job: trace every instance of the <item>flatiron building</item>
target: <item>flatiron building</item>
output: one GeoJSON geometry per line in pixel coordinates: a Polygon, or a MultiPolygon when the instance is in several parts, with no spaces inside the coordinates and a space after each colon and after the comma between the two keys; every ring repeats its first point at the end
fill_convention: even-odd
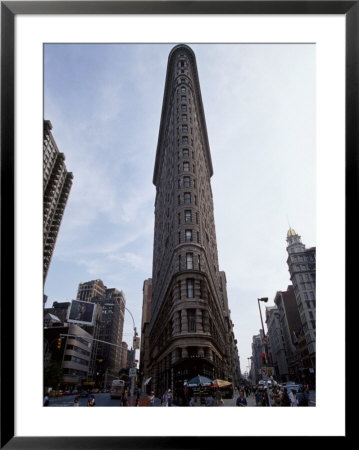
{"type": "Polygon", "coordinates": [[[185,382],[199,374],[211,378],[231,379],[232,375],[231,337],[233,333],[228,307],[223,291],[222,280],[224,273],[219,271],[211,180],[213,169],[195,55],[191,48],[186,45],[177,45],[169,54],[153,180],[156,190],[152,285],[151,317],[149,325],[149,340],[148,373],[143,375],[151,378],[151,389],[161,391],[172,387],[179,403],[185,382]]]}

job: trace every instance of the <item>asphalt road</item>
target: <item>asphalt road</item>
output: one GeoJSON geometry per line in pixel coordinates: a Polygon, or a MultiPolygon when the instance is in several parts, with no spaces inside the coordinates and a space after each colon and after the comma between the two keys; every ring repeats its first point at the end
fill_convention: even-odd
{"type": "MultiPolygon", "coordinates": [[[[105,407],[121,407],[120,399],[111,399],[109,393],[99,393],[95,394],[96,406],[105,407]]],[[[69,395],[56,398],[50,398],[50,407],[70,407],[74,406],[75,395],[69,395]]],[[[232,399],[224,399],[224,406],[236,406],[237,392],[232,399]]],[[[253,393],[247,397],[247,402],[248,406],[256,406],[254,395],[253,393]]],[[[316,398],[315,391],[310,391],[311,405],[309,406],[315,406],[316,398]]],[[[87,406],[87,398],[80,398],[79,400],[80,406],[87,406]]],[[[141,400],[141,404],[146,404],[148,399],[144,395],[141,400]]],[[[160,398],[156,398],[155,402],[155,406],[161,406],[160,398]]]]}

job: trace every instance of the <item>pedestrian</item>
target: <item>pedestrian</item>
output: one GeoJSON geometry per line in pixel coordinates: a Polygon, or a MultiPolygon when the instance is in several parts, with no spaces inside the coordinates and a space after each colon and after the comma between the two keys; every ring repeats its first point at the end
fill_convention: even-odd
{"type": "Polygon", "coordinates": [[[215,393],[215,404],[216,406],[220,406],[221,404],[222,396],[220,391],[218,387],[215,393]]]}
{"type": "Polygon", "coordinates": [[[256,388],[255,393],[256,406],[262,406],[262,397],[261,393],[258,388],[256,388]]]}
{"type": "Polygon", "coordinates": [[[154,406],[155,402],[155,398],[154,391],[152,391],[150,397],[150,406],[154,406]]]}
{"type": "Polygon", "coordinates": [[[46,393],[44,397],[43,407],[44,406],[49,406],[49,397],[47,393],[46,393]]]}
{"type": "Polygon", "coordinates": [[[195,401],[193,396],[192,395],[189,402],[189,406],[195,406],[195,401]]]}
{"type": "Polygon", "coordinates": [[[121,401],[122,406],[128,406],[128,399],[127,390],[124,390],[122,394],[121,401]]]}
{"type": "Polygon", "coordinates": [[[209,395],[206,398],[205,405],[208,406],[213,406],[214,404],[214,399],[212,395],[211,394],[207,394],[209,395]]]}
{"type": "Polygon", "coordinates": [[[273,406],[280,406],[280,400],[281,402],[280,395],[280,394],[277,387],[274,387],[272,392],[271,396],[273,400],[273,406]]]}
{"type": "Polygon", "coordinates": [[[289,396],[287,392],[287,388],[284,387],[283,390],[281,398],[281,406],[291,406],[291,402],[289,396]]]}
{"type": "Polygon", "coordinates": [[[169,407],[172,406],[173,395],[171,389],[168,389],[168,405],[169,407]]]}
{"type": "Polygon", "coordinates": [[[262,394],[261,398],[261,402],[262,406],[269,406],[269,399],[268,395],[267,388],[264,388],[262,394]]]}
{"type": "Polygon", "coordinates": [[[309,406],[310,402],[310,396],[309,389],[309,385],[305,385],[303,391],[303,404],[299,406],[309,406]]]}
{"type": "Polygon", "coordinates": [[[72,406],[79,406],[79,398],[77,395],[74,400],[74,405],[72,406]]]}
{"type": "Polygon", "coordinates": [[[289,393],[289,397],[291,404],[292,407],[298,406],[298,400],[296,395],[296,391],[295,389],[291,389],[291,392],[289,393]]]}
{"type": "Polygon", "coordinates": [[[162,396],[162,402],[161,400],[162,406],[168,407],[168,390],[166,390],[162,396]]]}
{"type": "Polygon", "coordinates": [[[242,391],[241,390],[239,396],[236,401],[236,406],[247,406],[247,401],[245,397],[244,396],[244,392],[242,391]]]}
{"type": "Polygon", "coordinates": [[[95,407],[95,398],[93,394],[90,394],[88,398],[88,401],[87,406],[93,407],[94,405],[95,407]]]}
{"type": "Polygon", "coordinates": [[[140,387],[138,387],[137,392],[137,397],[139,400],[140,397],[142,392],[140,387]]]}

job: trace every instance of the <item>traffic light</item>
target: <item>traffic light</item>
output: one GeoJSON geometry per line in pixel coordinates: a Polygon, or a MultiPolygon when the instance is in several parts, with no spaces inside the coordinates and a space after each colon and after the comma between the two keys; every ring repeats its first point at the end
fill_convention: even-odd
{"type": "Polygon", "coordinates": [[[57,349],[61,349],[62,341],[61,337],[60,339],[59,337],[57,340],[57,349]]]}
{"type": "Polygon", "coordinates": [[[263,353],[261,354],[262,362],[262,366],[265,366],[266,364],[266,362],[265,353],[263,353]]]}

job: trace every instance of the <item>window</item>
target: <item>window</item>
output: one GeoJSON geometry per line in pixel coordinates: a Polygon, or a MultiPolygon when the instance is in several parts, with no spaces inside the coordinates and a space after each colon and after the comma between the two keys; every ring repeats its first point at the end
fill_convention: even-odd
{"type": "Polygon", "coordinates": [[[182,243],[181,242],[181,232],[178,232],[178,244],[182,243]]]}
{"type": "Polygon", "coordinates": [[[182,144],[188,144],[188,137],[187,136],[183,136],[182,139],[182,144]]]}
{"type": "Polygon", "coordinates": [[[192,279],[187,279],[187,297],[190,298],[194,298],[194,280],[192,279]]]}
{"type": "Polygon", "coordinates": [[[186,125],[182,125],[182,132],[188,132],[188,126],[186,125]]]}
{"type": "Polygon", "coordinates": [[[178,195],[178,205],[182,204],[181,203],[180,199],[180,195],[178,195]]]}
{"type": "Polygon", "coordinates": [[[182,115],[182,122],[186,122],[187,120],[187,115],[182,115]]]}
{"type": "Polygon", "coordinates": [[[189,309],[187,310],[188,326],[188,331],[193,332],[197,331],[196,330],[196,321],[195,310],[193,309],[189,309]]]}
{"type": "Polygon", "coordinates": [[[185,242],[192,242],[192,230],[186,230],[185,233],[185,242]]]}
{"type": "Polygon", "coordinates": [[[181,269],[181,255],[179,255],[178,258],[178,266],[180,272],[181,269]]]}
{"type": "Polygon", "coordinates": [[[183,165],[183,171],[189,171],[190,167],[189,163],[188,162],[184,162],[183,165]]]}
{"type": "Polygon", "coordinates": [[[183,179],[183,187],[188,187],[186,188],[190,187],[190,177],[186,176],[183,179]]]}
{"type": "Polygon", "coordinates": [[[186,102],[186,96],[181,95],[183,96],[181,96],[181,101],[184,102],[186,102]]]}
{"type": "Polygon", "coordinates": [[[183,158],[189,158],[189,149],[183,149],[183,158]]]}
{"type": "Polygon", "coordinates": [[[193,253],[187,253],[186,256],[186,268],[189,269],[193,269],[193,253]]]}
{"type": "Polygon", "coordinates": [[[181,93],[184,93],[182,94],[186,93],[186,88],[185,87],[181,87],[181,93]]]}
{"type": "Polygon", "coordinates": [[[187,204],[191,204],[191,193],[184,193],[184,203],[187,204]]]}
{"type": "Polygon", "coordinates": [[[181,111],[186,112],[187,112],[187,106],[185,105],[181,105],[181,111]]]}
{"type": "Polygon", "coordinates": [[[185,210],[185,222],[192,222],[192,219],[191,210],[185,210]]]}

